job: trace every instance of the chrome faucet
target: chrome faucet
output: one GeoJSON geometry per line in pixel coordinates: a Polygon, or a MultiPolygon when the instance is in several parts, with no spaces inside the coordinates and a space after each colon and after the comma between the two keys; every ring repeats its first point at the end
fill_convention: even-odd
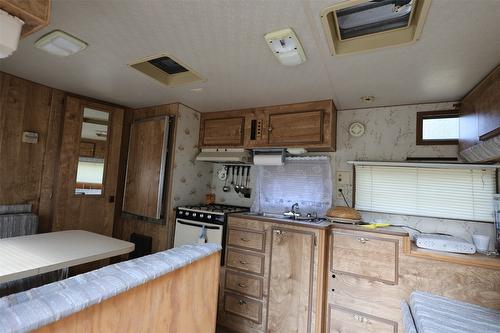
{"type": "Polygon", "coordinates": [[[300,212],[299,205],[298,203],[294,203],[292,206],[290,211],[284,213],[284,216],[291,217],[295,219],[296,218],[300,217],[300,212]]]}

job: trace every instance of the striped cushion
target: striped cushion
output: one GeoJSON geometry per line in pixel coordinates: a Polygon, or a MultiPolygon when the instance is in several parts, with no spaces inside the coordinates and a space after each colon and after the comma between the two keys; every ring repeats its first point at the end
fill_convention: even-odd
{"type": "Polygon", "coordinates": [[[217,244],[204,244],[200,245],[188,245],[108,266],[93,271],[16,294],[5,297],[0,299],[0,333],[13,332],[24,332],[35,329],[57,320],[137,286],[219,251],[221,247],[217,244]]]}
{"type": "Polygon", "coordinates": [[[416,291],[411,294],[410,299],[410,306],[417,329],[418,333],[500,333],[500,311],[450,299],[424,292],[416,291]]]}
{"type": "Polygon", "coordinates": [[[405,333],[417,333],[417,332],[413,318],[409,307],[407,302],[406,301],[402,301],[401,303],[401,307],[403,322],[405,330],[405,333]]]}

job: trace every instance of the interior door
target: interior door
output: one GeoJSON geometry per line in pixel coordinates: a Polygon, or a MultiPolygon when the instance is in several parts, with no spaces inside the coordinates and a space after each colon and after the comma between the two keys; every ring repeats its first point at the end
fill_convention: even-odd
{"type": "Polygon", "coordinates": [[[271,256],[269,290],[268,321],[268,333],[274,333],[278,332],[289,333],[311,332],[314,253],[314,233],[286,228],[273,227],[272,234],[271,256]]]}
{"type": "Polygon", "coordinates": [[[66,102],[58,173],[53,230],[81,229],[109,236],[112,235],[120,154],[124,109],[74,97],[67,97],[66,102]],[[92,154],[87,147],[89,142],[95,145],[92,154]]]}

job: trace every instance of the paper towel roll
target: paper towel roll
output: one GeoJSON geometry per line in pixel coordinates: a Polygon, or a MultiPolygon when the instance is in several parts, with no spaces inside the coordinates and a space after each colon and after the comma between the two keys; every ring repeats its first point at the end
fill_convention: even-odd
{"type": "Polygon", "coordinates": [[[255,166],[256,165],[283,165],[282,155],[280,154],[262,154],[258,155],[255,155],[253,161],[255,166]]]}

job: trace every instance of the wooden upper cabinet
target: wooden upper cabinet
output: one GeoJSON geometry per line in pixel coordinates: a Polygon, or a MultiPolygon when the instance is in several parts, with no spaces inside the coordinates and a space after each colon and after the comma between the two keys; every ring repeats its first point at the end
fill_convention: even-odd
{"type": "Polygon", "coordinates": [[[460,110],[460,136],[459,140],[460,146],[460,150],[464,150],[482,141],[485,141],[500,134],[500,65],[495,69],[482,81],[462,100],[462,104],[460,110]]]}
{"type": "Polygon", "coordinates": [[[259,148],[285,148],[296,147],[305,148],[311,151],[335,151],[336,123],[336,108],[331,100],[291,104],[233,111],[227,111],[205,114],[202,117],[200,140],[200,147],[243,147],[248,149],[259,148]]]}
{"type": "Polygon", "coordinates": [[[280,146],[312,144],[321,144],[323,141],[323,110],[312,110],[310,111],[304,111],[285,113],[277,113],[269,112],[268,119],[268,144],[273,145],[280,146]]]}
{"type": "Polygon", "coordinates": [[[225,118],[218,114],[218,118],[211,119],[209,116],[202,117],[202,123],[200,135],[201,146],[206,147],[243,147],[243,133],[245,120],[244,116],[229,117],[225,118]]]}
{"type": "Polygon", "coordinates": [[[34,32],[48,25],[50,20],[51,0],[0,0],[0,8],[10,14],[19,18],[25,22],[22,28],[21,37],[25,37],[34,32]]]}

